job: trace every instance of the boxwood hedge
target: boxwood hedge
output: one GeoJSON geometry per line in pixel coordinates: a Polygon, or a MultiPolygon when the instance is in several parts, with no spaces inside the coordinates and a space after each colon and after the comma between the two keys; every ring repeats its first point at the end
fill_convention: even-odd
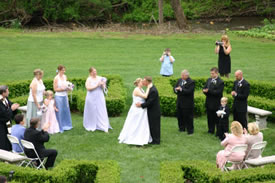
{"type": "MultiPolygon", "coordinates": [[[[122,79],[119,75],[104,75],[107,79],[108,93],[106,97],[106,103],[109,116],[116,116],[120,115],[123,111],[125,107],[126,103],[126,90],[123,84],[122,79]]],[[[72,100],[70,103],[71,110],[77,110],[83,113],[84,109],[85,99],[86,94],[85,85],[86,78],[73,78],[69,79],[75,86],[75,90],[72,93],[72,100]]],[[[31,81],[29,79],[24,81],[19,81],[7,83],[3,83],[9,86],[10,94],[10,98],[12,102],[20,103],[18,104],[22,105],[26,105],[29,91],[29,85],[31,81]]],[[[45,86],[47,90],[53,90],[53,80],[47,79],[43,81],[45,86]]]]}
{"type": "Polygon", "coordinates": [[[12,170],[15,172],[13,178],[13,182],[28,183],[35,183],[33,182],[40,183],[120,183],[120,169],[116,161],[97,161],[75,160],[63,160],[63,161],[56,166],[56,167],[51,170],[38,170],[31,168],[17,167],[19,166],[4,163],[0,163],[0,175],[8,176],[10,171],[12,170]]]}
{"type": "MultiPolygon", "coordinates": [[[[273,114],[267,118],[270,121],[275,121],[275,84],[267,82],[249,81],[251,87],[250,91],[250,95],[248,99],[248,105],[262,109],[264,109],[272,112],[273,114]]],[[[179,78],[171,77],[168,78],[164,77],[158,77],[154,79],[154,83],[158,89],[160,98],[160,102],[162,113],[162,115],[167,116],[176,116],[176,96],[173,91],[173,87],[178,79],[179,78]]],[[[205,96],[202,92],[202,89],[207,79],[208,78],[192,78],[195,82],[195,100],[194,98],[195,106],[195,115],[199,116],[205,113],[205,96]]],[[[232,106],[233,99],[230,94],[232,90],[234,80],[225,79],[224,81],[225,85],[224,90],[224,96],[228,97],[229,101],[229,106],[232,106]]]]}
{"type": "Polygon", "coordinates": [[[163,162],[161,163],[160,176],[160,183],[184,183],[188,180],[192,182],[205,183],[245,183],[262,182],[271,181],[269,182],[275,181],[275,165],[267,165],[263,167],[245,169],[240,171],[222,172],[217,168],[215,164],[205,161],[194,160],[192,161],[185,161],[163,162]]]}

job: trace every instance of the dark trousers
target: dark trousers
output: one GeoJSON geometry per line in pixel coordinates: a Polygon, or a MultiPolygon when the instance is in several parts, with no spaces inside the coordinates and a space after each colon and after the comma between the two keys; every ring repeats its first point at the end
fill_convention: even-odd
{"type": "Polygon", "coordinates": [[[177,109],[177,113],[178,123],[179,130],[184,131],[185,131],[186,128],[188,133],[188,134],[192,134],[194,131],[193,120],[194,114],[193,116],[194,111],[193,113],[193,108],[182,108],[178,107],[177,109]]]}
{"type": "Polygon", "coordinates": [[[229,124],[227,123],[224,124],[224,123],[219,122],[218,129],[218,133],[217,131],[220,141],[221,139],[221,141],[225,139],[225,134],[223,133],[228,133],[229,131],[229,124]]]}
{"type": "Polygon", "coordinates": [[[247,130],[247,112],[237,112],[235,109],[233,112],[233,117],[234,121],[236,121],[240,122],[244,129],[245,127],[247,130]]]}
{"type": "Polygon", "coordinates": [[[160,116],[158,116],[152,115],[152,116],[148,113],[149,126],[152,139],[153,140],[152,143],[156,144],[160,144],[161,131],[160,124],[160,120],[161,122],[160,116]]]}
{"type": "Polygon", "coordinates": [[[218,120],[219,120],[216,113],[217,110],[213,110],[207,109],[207,114],[208,128],[208,132],[214,134],[215,132],[215,127],[216,129],[216,135],[219,135],[217,134],[218,128],[218,120]]]}
{"type": "Polygon", "coordinates": [[[56,150],[52,149],[46,149],[48,150],[43,150],[40,155],[42,159],[43,158],[47,157],[47,160],[45,164],[45,168],[48,169],[49,167],[53,167],[55,162],[55,160],[57,156],[57,154],[58,154],[56,150]]]}

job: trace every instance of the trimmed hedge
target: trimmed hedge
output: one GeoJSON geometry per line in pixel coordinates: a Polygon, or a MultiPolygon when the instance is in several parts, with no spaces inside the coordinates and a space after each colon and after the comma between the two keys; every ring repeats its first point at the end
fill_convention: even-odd
{"type": "MultiPolygon", "coordinates": [[[[264,109],[272,112],[273,114],[267,118],[270,121],[275,121],[275,84],[267,82],[249,81],[250,85],[250,94],[248,100],[248,105],[262,109],[264,109]]],[[[158,89],[159,93],[161,109],[162,111],[162,115],[167,116],[176,116],[176,100],[177,96],[173,91],[173,86],[177,83],[178,78],[172,77],[167,78],[165,77],[158,77],[154,79],[154,83],[158,89]]],[[[207,78],[192,78],[195,82],[195,96],[194,100],[195,104],[195,116],[199,116],[205,113],[205,96],[202,92],[202,88],[203,88],[207,78]]],[[[227,104],[231,107],[233,103],[233,98],[230,94],[232,90],[234,80],[226,80],[225,78],[224,83],[225,83],[224,88],[224,96],[228,97],[229,100],[227,104]]]]}
{"type": "Polygon", "coordinates": [[[207,183],[247,183],[258,182],[275,181],[275,165],[267,165],[263,167],[244,169],[245,170],[226,172],[221,172],[220,169],[216,168],[216,165],[207,161],[201,161],[197,160],[195,161],[183,161],[165,162],[161,163],[160,174],[160,183],[183,183],[187,180],[192,181],[190,182],[207,183]]]}
{"type": "Polygon", "coordinates": [[[34,183],[32,182],[41,183],[95,183],[120,183],[120,169],[116,161],[97,161],[75,160],[63,160],[63,161],[56,166],[56,167],[49,171],[45,170],[37,170],[29,167],[25,168],[23,167],[19,167],[15,165],[0,163],[0,174],[8,177],[9,173],[11,170],[15,171],[13,178],[13,181],[17,182],[26,183],[34,183]]]}
{"type": "MultiPolygon", "coordinates": [[[[104,77],[108,78],[107,82],[108,90],[108,94],[106,97],[106,103],[109,116],[116,116],[120,115],[123,111],[126,105],[126,90],[123,85],[122,78],[118,75],[104,75],[104,77]]],[[[10,100],[15,103],[19,103],[21,106],[27,104],[29,89],[30,79],[25,81],[20,81],[8,83],[3,83],[9,86],[10,94],[10,100]]],[[[73,78],[68,80],[75,84],[75,89],[72,94],[72,100],[70,103],[71,110],[77,110],[81,112],[85,111],[84,110],[85,100],[86,95],[85,84],[86,78],[73,78]]],[[[53,90],[53,80],[45,79],[47,80],[43,80],[45,86],[47,90],[53,90]]],[[[70,93],[69,96],[70,99],[70,93]]]]}

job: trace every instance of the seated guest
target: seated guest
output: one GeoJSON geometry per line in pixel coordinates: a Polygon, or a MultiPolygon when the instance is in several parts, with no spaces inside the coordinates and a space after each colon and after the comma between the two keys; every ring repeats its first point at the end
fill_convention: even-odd
{"type": "MultiPolygon", "coordinates": [[[[245,158],[245,153],[243,152],[234,153],[230,153],[233,146],[237,145],[246,144],[246,139],[244,135],[243,134],[243,129],[242,125],[238,122],[237,121],[233,121],[231,125],[231,130],[232,134],[225,134],[226,138],[221,142],[221,145],[225,147],[225,149],[218,152],[216,159],[217,168],[220,168],[223,172],[223,168],[225,164],[228,160],[231,161],[240,161],[245,158]]],[[[235,167],[232,167],[232,169],[235,169],[235,167]]]]}
{"type": "Polygon", "coordinates": [[[11,135],[17,137],[17,139],[18,139],[21,146],[21,147],[18,144],[12,144],[12,148],[14,152],[19,153],[23,153],[22,147],[23,147],[21,143],[21,139],[24,139],[25,128],[24,126],[25,122],[24,119],[24,115],[20,114],[17,114],[14,119],[14,120],[16,124],[12,126],[11,131],[11,135]]]}
{"type": "MultiPolygon", "coordinates": [[[[249,123],[248,125],[248,129],[249,135],[246,130],[246,128],[244,131],[248,146],[247,150],[247,154],[249,152],[253,144],[257,143],[258,142],[262,142],[263,140],[263,136],[262,132],[260,132],[259,128],[256,122],[252,123],[249,123]]],[[[248,159],[253,159],[257,158],[261,155],[261,151],[257,152],[258,151],[255,151],[247,157],[245,158],[248,159]]]]}
{"type": "MultiPolygon", "coordinates": [[[[47,131],[49,127],[49,123],[45,124],[45,125],[40,132],[37,130],[40,121],[39,118],[32,118],[30,121],[30,128],[26,129],[24,136],[24,139],[30,142],[32,142],[40,158],[43,158],[41,159],[48,157],[47,160],[47,162],[45,164],[45,168],[47,169],[54,166],[54,163],[57,155],[57,151],[53,149],[46,149],[44,145],[45,142],[48,142],[50,137],[47,131]]],[[[25,152],[28,157],[35,158],[36,156],[33,150],[29,149],[24,149],[25,152]]]]}
{"type": "Polygon", "coordinates": [[[0,176],[0,183],[7,183],[7,178],[4,176],[0,176]]]}

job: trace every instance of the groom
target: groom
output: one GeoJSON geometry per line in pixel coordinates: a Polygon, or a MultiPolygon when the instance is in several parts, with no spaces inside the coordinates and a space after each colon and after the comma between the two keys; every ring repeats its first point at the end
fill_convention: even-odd
{"type": "Polygon", "coordinates": [[[143,85],[147,87],[150,85],[152,86],[150,89],[149,94],[147,98],[145,103],[136,103],[137,108],[138,107],[147,108],[148,113],[148,117],[150,129],[150,131],[153,141],[152,140],[151,144],[160,144],[160,123],[161,117],[159,99],[158,92],[156,88],[152,83],[152,79],[150,76],[146,76],[143,81],[143,85]]]}

